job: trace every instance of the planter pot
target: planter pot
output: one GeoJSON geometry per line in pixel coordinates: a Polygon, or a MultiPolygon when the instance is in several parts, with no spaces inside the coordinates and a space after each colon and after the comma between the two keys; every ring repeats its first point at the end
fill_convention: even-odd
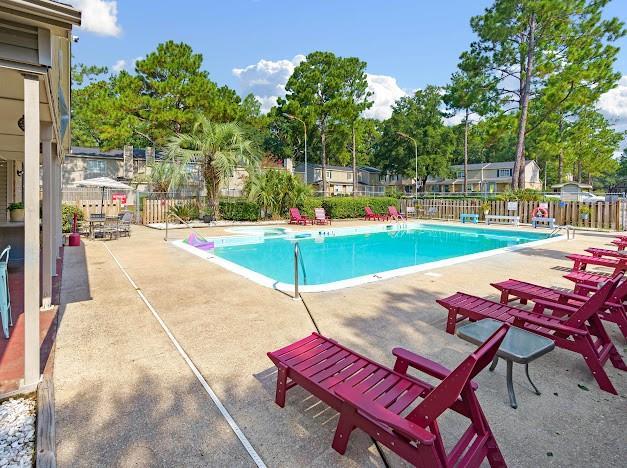
{"type": "Polygon", "coordinates": [[[208,224],[212,222],[213,220],[213,216],[209,215],[204,215],[202,218],[202,220],[203,222],[208,224]]]}
{"type": "Polygon", "coordinates": [[[10,210],[10,221],[13,222],[23,222],[24,220],[24,209],[12,209],[14,210],[10,210]]]}

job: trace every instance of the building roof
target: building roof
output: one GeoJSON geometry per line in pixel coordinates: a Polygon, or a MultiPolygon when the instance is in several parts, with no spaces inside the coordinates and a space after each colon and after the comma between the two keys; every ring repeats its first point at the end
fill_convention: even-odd
{"type": "MultiPolygon", "coordinates": [[[[478,163],[468,164],[468,170],[493,169],[513,169],[515,162],[513,161],[503,161],[505,162],[500,162],[478,163]]],[[[451,166],[451,169],[460,170],[464,168],[463,164],[451,166]]],[[[525,165],[526,166],[530,164],[538,164],[533,160],[526,160],[525,165]]]]}
{"type": "MultiPolygon", "coordinates": [[[[123,150],[119,149],[115,149],[107,151],[103,151],[99,148],[81,147],[71,147],[70,153],[66,156],[70,157],[95,158],[100,159],[116,159],[123,160],[123,150]]],[[[146,148],[133,148],[133,157],[136,159],[146,159],[146,148]]],[[[163,153],[157,152],[155,155],[156,159],[160,159],[163,157],[163,153]]]]}
{"type": "MultiPolygon", "coordinates": [[[[348,172],[352,172],[352,166],[325,165],[327,170],[336,170],[348,172]]],[[[373,173],[380,173],[382,170],[369,166],[358,166],[357,170],[361,171],[373,173]]],[[[308,163],[308,169],[322,169],[322,164],[316,164],[308,163]]],[[[304,172],[304,163],[300,163],[295,167],[295,172],[304,172]]]]}
{"type": "Polygon", "coordinates": [[[567,185],[575,185],[579,187],[580,188],[593,189],[592,185],[586,183],[582,183],[574,181],[569,181],[564,183],[556,184],[552,185],[551,188],[556,189],[565,187],[567,185]]]}

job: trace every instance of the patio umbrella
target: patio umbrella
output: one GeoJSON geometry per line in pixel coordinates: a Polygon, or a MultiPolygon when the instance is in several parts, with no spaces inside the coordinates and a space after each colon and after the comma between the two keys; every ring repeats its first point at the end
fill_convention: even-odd
{"type": "Polygon", "coordinates": [[[101,207],[100,214],[103,215],[104,195],[105,189],[132,190],[132,187],[123,183],[107,177],[100,177],[96,178],[86,179],[76,183],[77,186],[86,187],[97,187],[101,188],[102,192],[101,199],[101,207]]]}

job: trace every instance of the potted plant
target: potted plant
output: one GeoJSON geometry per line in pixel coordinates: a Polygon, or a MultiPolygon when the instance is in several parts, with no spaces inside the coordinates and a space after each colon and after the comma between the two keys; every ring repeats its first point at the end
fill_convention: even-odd
{"type": "Polygon", "coordinates": [[[214,219],[213,212],[213,208],[209,206],[208,206],[203,210],[202,215],[202,221],[205,223],[210,224],[214,219]]]}
{"type": "Polygon", "coordinates": [[[589,219],[590,213],[591,212],[590,207],[586,206],[583,206],[579,208],[579,215],[581,220],[586,221],[589,219]]]}
{"type": "Polygon", "coordinates": [[[11,222],[24,222],[24,205],[21,201],[17,203],[12,203],[8,206],[7,210],[9,211],[10,217],[11,222]]]}
{"type": "Polygon", "coordinates": [[[488,215],[490,210],[491,204],[487,201],[485,201],[481,204],[480,208],[481,210],[484,214],[484,216],[488,215]]]}

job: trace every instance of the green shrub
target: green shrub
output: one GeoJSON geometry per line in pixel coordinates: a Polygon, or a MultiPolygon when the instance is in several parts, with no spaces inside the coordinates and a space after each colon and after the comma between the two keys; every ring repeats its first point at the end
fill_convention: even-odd
{"type": "Polygon", "coordinates": [[[370,206],[375,213],[387,213],[388,206],[393,205],[399,208],[398,199],[390,197],[329,197],[325,198],[319,197],[307,197],[304,202],[299,208],[306,215],[311,217],[314,213],[314,208],[321,207],[325,209],[327,215],[334,219],[360,218],[364,216],[366,206],[370,206]]]}
{"type": "Polygon", "coordinates": [[[200,217],[200,209],[198,203],[195,201],[191,201],[180,204],[174,206],[169,209],[169,213],[172,214],[186,222],[200,217]]]}
{"type": "Polygon", "coordinates": [[[532,189],[526,189],[508,190],[497,196],[497,200],[508,201],[545,201],[546,199],[542,192],[532,189]]]}
{"type": "Polygon", "coordinates": [[[219,207],[221,218],[226,220],[243,221],[257,221],[260,217],[260,207],[255,203],[243,199],[227,200],[222,199],[219,203],[219,207]]]}
{"type": "Polygon", "coordinates": [[[62,204],[62,233],[69,233],[72,231],[73,217],[76,212],[78,222],[79,221],[82,221],[84,217],[83,211],[78,207],[74,205],[68,204],[62,204]]]}

